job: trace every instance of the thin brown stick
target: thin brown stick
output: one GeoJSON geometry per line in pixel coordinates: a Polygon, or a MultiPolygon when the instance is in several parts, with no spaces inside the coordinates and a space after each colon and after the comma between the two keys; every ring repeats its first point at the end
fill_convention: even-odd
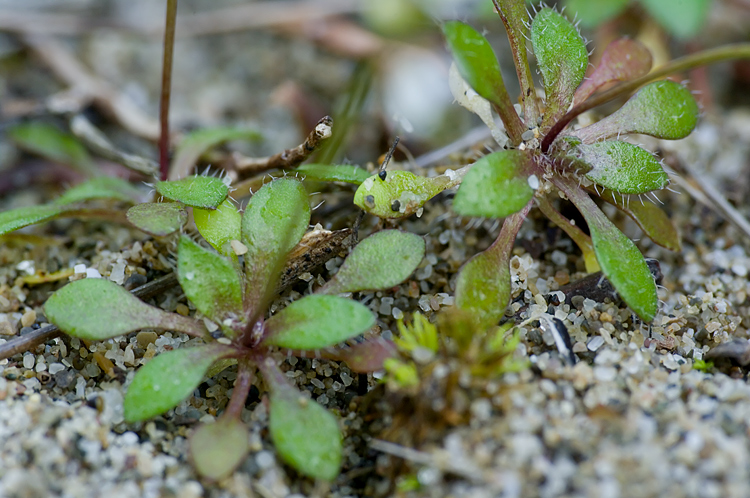
{"type": "Polygon", "coordinates": [[[169,128],[169,115],[174,44],[176,25],[176,18],[177,0],[167,0],[167,4],[165,28],[163,46],[162,81],[161,80],[160,102],[159,119],[160,123],[159,154],[160,176],[161,180],[166,180],[169,172],[169,147],[170,143],[169,128]]]}
{"type": "Polygon", "coordinates": [[[291,169],[297,166],[309,158],[312,153],[319,148],[322,143],[331,136],[333,121],[330,116],[326,116],[319,121],[303,143],[298,146],[267,158],[250,158],[234,154],[235,161],[234,166],[238,174],[238,179],[242,180],[273,169],[291,169]]]}

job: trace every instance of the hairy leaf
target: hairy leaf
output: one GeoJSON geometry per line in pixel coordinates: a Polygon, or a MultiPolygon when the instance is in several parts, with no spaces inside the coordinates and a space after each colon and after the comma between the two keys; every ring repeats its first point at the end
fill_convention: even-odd
{"type": "Polygon", "coordinates": [[[161,181],[156,184],[156,189],[159,194],[169,199],[180,202],[189,206],[207,209],[216,209],[219,204],[227,197],[229,191],[227,185],[219,178],[204,176],[191,176],[180,180],[172,181],[161,181]]]}
{"type": "Polygon", "coordinates": [[[708,15],[710,4],[710,0],[640,0],[640,3],[644,6],[648,13],[667,29],[671,33],[679,38],[686,39],[694,36],[698,34],[708,15]]]}
{"type": "Polygon", "coordinates": [[[292,349],[309,350],[322,348],[343,342],[368,330],[375,324],[374,316],[368,308],[356,301],[335,296],[317,295],[309,295],[292,303],[266,321],[266,337],[262,343],[292,349]]]}
{"type": "Polygon", "coordinates": [[[292,388],[272,390],[269,418],[269,428],[276,450],[285,461],[301,473],[310,477],[332,481],[339,473],[342,459],[342,442],[338,424],[334,416],[317,403],[305,397],[292,388]]]}
{"type": "Polygon", "coordinates": [[[336,165],[314,164],[303,164],[294,169],[307,180],[311,180],[331,182],[338,181],[358,185],[364,182],[370,175],[365,169],[354,165],[336,165]]]}
{"type": "Polygon", "coordinates": [[[541,128],[545,131],[567,112],[573,98],[573,94],[583,79],[588,63],[588,52],[583,40],[575,27],[560,14],[549,8],[543,8],[534,17],[531,28],[531,39],[534,53],[543,78],[546,96],[546,109],[541,128]]]}
{"type": "Polygon", "coordinates": [[[346,259],[338,272],[319,292],[333,294],[371,290],[385,289],[400,284],[412,273],[423,259],[425,252],[425,243],[423,238],[417,235],[397,230],[383,230],[368,237],[359,243],[346,259]]]}
{"type": "Polygon", "coordinates": [[[699,109],[689,90],[679,84],[669,80],[661,80],[645,86],[626,102],[618,111],[591,125],[572,132],[571,134],[586,143],[591,143],[629,133],[637,133],[649,135],[658,138],[676,140],[688,136],[696,126],[699,113],[699,109]]]}
{"type": "Polygon", "coordinates": [[[118,285],[105,279],[92,278],[72,282],[59,289],[46,301],[44,308],[47,318],[67,334],[84,339],[93,340],[101,340],[144,329],[171,330],[183,332],[195,336],[203,336],[206,330],[201,323],[191,318],[168,312],[146,304],[118,285]]]}
{"type": "MultiPolygon", "coordinates": [[[[652,65],[652,56],[650,51],[641,43],[635,40],[627,38],[620,38],[610,43],[605,49],[601,57],[599,64],[591,75],[585,79],[575,92],[574,103],[582,102],[603,85],[614,82],[632,80],[648,73],[652,65]]],[[[596,1],[600,4],[606,4],[607,2],[596,1]]]]}
{"type": "Polygon", "coordinates": [[[523,208],[534,195],[534,191],[529,183],[530,158],[528,152],[517,150],[505,150],[493,153],[483,157],[474,163],[464,178],[454,200],[453,208],[458,213],[465,216],[474,216],[492,218],[500,218],[516,212],[523,208]]]}
{"type": "Polygon", "coordinates": [[[242,216],[229,198],[227,198],[214,210],[203,209],[199,208],[193,208],[193,217],[197,228],[206,241],[220,253],[228,256],[234,254],[234,252],[229,244],[233,240],[240,240],[241,234],[241,222],[242,216]]]}
{"type": "Polygon", "coordinates": [[[96,177],[71,188],[62,194],[54,203],[58,205],[65,205],[95,199],[106,199],[117,200],[127,202],[138,202],[141,197],[141,193],[139,189],[128,181],[114,177],[96,177]]]}
{"type": "Polygon", "coordinates": [[[576,19],[580,19],[581,23],[584,27],[591,28],[595,27],[615,17],[623,11],[627,6],[630,0],[566,0],[565,5],[568,13],[576,15],[576,19]]]}
{"type": "Polygon", "coordinates": [[[229,260],[222,256],[200,247],[186,236],[182,236],[179,241],[178,252],[178,280],[185,294],[201,313],[210,319],[227,327],[236,329],[243,318],[242,297],[239,275],[229,260]]]}
{"type": "Polygon", "coordinates": [[[135,227],[149,234],[156,236],[165,236],[181,229],[187,221],[187,213],[181,203],[171,202],[163,202],[161,203],[145,203],[136,205],[130,208],[127,212],[127,218],[135,227]]]}
{"type": "Polygon", "coordinates": [[[202,155],[212,148],[229,141],[236,140],[258,140],[263,137],[257,130],[233,127],[221,127],[217,128],[202,129],[192,132],[183,138],[178,145],[172,165],[172,171],[178,174],[185,174],[191,171],[202,155]]]}
{"type": "Polygon", "coordinates": [[[56,127],[46,123],[34,122],[17,125],[8,129],[8,136],[17,144],[24,149],[53,161],[71,166],[87,176],[96,176],[100,173],[85,147],[72,135],[61,131],[56,127]]]}
{"type": "Polygon", "coordinates": [[[50,205],[38,205],[13,209],[6,211],[0,213],[0,235],[2,235],[27,226],[50,220],[64,213],[68,209],[62,206],[50,205]]]}
{"type": "Polygon", "coordinates": [[[230,353],[231,349],[225,346],[214,344],[206,346],[183,348],[163,353],[155,357],[138,370],[126,393],[124,401],[124,418],[128,422],[142,421],[163,413],[172,408],[189,396],[202,381],[207,370],[213,362],[230,353]]]}
{"type": "Polygon", "coordinates": [[[221,417],[216,422],[202,425],[190,436],[190,452],[192,461],[197,471],[203,476],[213,480],[218,480],[230,474],[244,459],[250,451],[249,442],[249,432],[245,424],[240,419],[221,417]]]}
{"type": "Polygon", "coordinates": [[[639,194],[661,189],[670,183],[668,176],[651,152],[630,143],[619,141],[607,141],[591,144],[580,144],[574,152],[579,159],[593,167],[584,175],[597,184],[620,193],[633,194],[639,194]]]}

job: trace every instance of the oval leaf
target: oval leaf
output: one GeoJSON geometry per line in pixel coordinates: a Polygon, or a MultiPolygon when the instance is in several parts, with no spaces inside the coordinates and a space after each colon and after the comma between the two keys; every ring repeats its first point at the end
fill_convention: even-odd
{"type": "Polygon", "coordinates": [[[309,295],[292,303],[266,321],[266,337],[262,344],[301,350],[312,350],[334,345],[361,334],[370,329],[375,323],[374,316],[368,308],[356,301],[335,296],[319,295],[309,295]]]}
{"type": "Polygon", "coordinates": [[[630,143],[618,141],[606,141],[592,144],[581,144],[575,149],[578,158],[593,167],[584,175],[597,184],[620,193],[633,194],[639,194],[662,189],[669,184],[668,176],[654,156],[648,151],[630,143]]]}
{"type": "Polygon", "coordinates": [[[474,216],[492,218],[500,218],[516,212],[523,208],[534,195],[534,190],[530,187],[528,173],[530,157],[528,152],[517,150],[504,150],[487,155],[475,162],[464,178],[454,200],[453,208],[459,214],[466,216],[474,216]]]}
{"type": "Polygon", "coordinates": [[[71,282],[54,293],[44,305],[45,316],[65,333],[79,338],[93,340],[102,340],[143,329],[174,330],[201,337],[205,333],[205,329],[198,321],[174,313],[170,313],[146,304],[121,287],[108,280],[92,278],[71,282]]]}
{"type": "Polygon", "coordinates": [[[566,113],[572,101],[574,92],[583,79],[588,63],[588,52],[582,38],[575,27],[562,15],[549,8],[543,8],[534,17],[531,28],[531,38],[533,49],[543,79],[546,96],[546,108],[541,127],[545,131],[566,113]]]}
{"type": "Polygon", "coordinates": [[[191,176],[180,180],[172,181],[161,181],[156,184],[156,189],[159,194],[171,200],[177,201],[189,206],[207,209],[215,209],[227,196],[229,191],[227,185],[219,178],[204,176],[191,176]]]}
{"type": "Polygon", "coordinates": [[[269,430],[277,451],[282,459],[301,473],[310,477],[331,481],[339,474],[342,457],[342,441],[337,421],[334,416],[318,404],[290,388],[285,388],[272,391],[269,418],[269,430]]]}
{"type": "Polygon", "coordinates": [[[368,237],[359,243],[346,259],[336,275],[319,292],[333,294],[371,290],[385,289],[399,284],[409,277],[423,259],[425,252],[425,243],[423,238],[417,235],[397,230],[383,230],[368,237]]]}
{"type": "Polygon", "coordinates": [[[227,255],[235,254],[229,244],[231,240],[239,240],[241,235],[241,220],[242,216],[229,198],[227,198],[214,210],[210,210],[198,208],[193,208],[193,216],[196,226],[203,237],[213,247],[222,254],[227,255]]]}
{"type": "Polygon", "coordinates": [[[222,417],[214,423],[202,425],[190,436],[190,452],[192,461],[197,471],[203,476],[214,480],[218,480],[230,474],[244,459],[250,450],[249,443],[249,432],[244,423],[240,420],[222,417]]]}
{"type": "Polygon", "coordinates": [[[82,183],[68,190],[53,203],[60,205],[64,205],[94,199],[109,199],[127,202],[137,202],[141,199],[141,194],[140,190],[129,182],[120,178],[110,177],[98,177],[82,183]]]}
{"type": "Polygon", "coordinates": [[[221,127],[219,128],[203,129],[192,132],[183,138],[178,145],[172,165],[172,174],[179,176],[189,173],[194,167],[201,156],[210,149],[228,141],[237,140],[257,140],[263,137],[257,130],[233,127],[221,127]]]}
{"type": "Polygon", "coordinates": [[[165,236],[181,229],[187,221],[187,213],[180,203],[172,202],[163,202],[161,203],[146,203],[135,205],[128,210],[126,215],[128,220],[136,227],[145,232],[154,236],[165,236]]]}
{"type": "Polygon", "coordinates": [[[364,182],[371,175],[366,170],[354,165],[335,165],[313,164],[302,164],[294,170],[304,177],[305,180],[311,180],[331,182],[344,182],[358,185],[364,182]]]}
{"type": "Polygon", "coordinates": [[[50,220],[63,213],[67,210],[65,207],[53,205],[38,205],[13,209],[0,213],[0,236],[27,226],[50,220]]]}
{"type": "MultiPolygon", "coordinates": [[[[605,48],[598,66],[594,71],[578,88],[575,93],[574,102],[578,103],[582,102],[603,85],[617,81],[626,81],[640,77],[648,73],[652,65],[652,56],[650,51],[641,43],[636,40],[625,38],[620,38],[612,42],[605,48]]],[[[595,1],[599,4],[607,4],[608,2],[595,1]]]]}
{"type": "Polygon", "coordinates": [[[126,393],[124,401],[124,418],[129,423],[145,420],[163,413],[172,408],[189,396],[202,381],[206,372],[212,363],[230,352],[230,348],[215,344],[213,345],[179,349],[162,353],[151,360],[138,370],[126,393]]]}
{"type": "Polygon", "coordinates": [[[71,166],[87,176],[94,176],[100,173],[85,147],[72,135],[68,134],[49,124],[36,122],[22,124],[9,128],[8,135],[14,142],[24,149],[53,161],[71,166]]]}
{"type": "Polygon", "coordinates": [[[354,204],[364,210],[381,218],[393,219],[407,217],[417,212],[427,201],[447,188],[453,187],[453,183],[448,176],[444,175],[429,178],[416,175],[410,172],[394,170],[386,172],[385,181],[378,175],[371,176],[362,183],[355,193],[354,204]]]}
{"type": "Polygon", "coordinates": [[[662,80],[650,84],[642,88],[617,111],[596,123],[572,132],[571,135],[578,137],[586,144],[629,133],[640,133],[664,139],[676,140],[688,136],[696,126],[699,113],[699,109],[689,90],[679,84],[669,80],[662,80]]]}
{"type": "Polygon", "coordinates": [[[200,247],[186,236],[182,236],[179,241],[178,252],[178,280],[185,294],[201,313],[210,319],[229,328],[237,329],[243,318],[242,297],[239,276],[231,262],[224,257],[200,247]]]}

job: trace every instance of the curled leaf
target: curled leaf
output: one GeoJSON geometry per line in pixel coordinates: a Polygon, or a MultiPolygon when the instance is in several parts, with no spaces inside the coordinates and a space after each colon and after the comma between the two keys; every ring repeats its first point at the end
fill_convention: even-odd
{"type": "Polygon", "coordinates": [[[197,208],[193,208],[193,216],[196,226],[200,233],[209,244],[222,254],[228,256],[235,253],[229,245],[232,240],[240,240],[241,234],[241,222],[242,216],[229,198],[227,198],[214,210],[197,208]]]}
{"type": "Polygon", "coordinates": [[[230,348],[216,344],[201,347],[185,348],[165,352],[155,357],[138,370],[126,393],[124,401],[124,417],[126,421],[131,422],[146,420],[169,410],[191,394],[203,379],[206,372],[212,363],[231,352],[230,348]]]}
{"type": "Polygon", "coordinates": [[[661,80],[645,86],[626,102],[618,111],[591,125],[570,133],[587,144],[629,133],[640,133],[664,139],[676,140],[688,136],[696,126],[699,113],[699,109],[689,90],[679,84],[669,80],[661,80]]]}
{"type": "Polygon", "coordinates": [[[309,295],[292,303],[266,321],[266,336],[262,344],[278,346],[291,349],[307,350],[318,349],[337,344],[363,333],[371,328],[375,323],[374,316],[368,308],[356,301],[335,296],[317,295],[309,295]]]}
{"type": "Polygon", "coordinates": [[[187,221],[187,213],[181,204],[173,202],[164,202],[160,203],[145,203],[136,205],[130,208],[127,212],[127,218],[134,226],[143,231],[154,236],[165,236],[179,230],[184,226],[187,221]]]}
{"type": "Polygon", "coordinates": [[[651,152],[630,143],[619,141],[606,141],[592,144],[582,144],[577,147],[574,153],[579,159],[592,166],[592,169],[585,173],[586,177],[597,184],[620,193],[631,194],[639,194],[662,189],[669,184],[668,176],[651,152]]]}
{"type": "Polygon", "coordinates": [[[249,432],[245,424],[240,419],[221,417],[216,422],[202,425],[190,436],[190,450],[191,458],[196,469],[203,476],[213,480],[218,480],[230,474],[244,459],[250,450],[249,441],[249,432]]]}
{"type": "Polygon", "coordinates": [[[358,244],[344,262],[338,272],[319,292],[330,294],[336,294],[369,290],[385,289],[400,284],[412,273],[423,259],[425,252],[425,243],[423,238],[415,234],[394,230],[383,230],[366,238],[358,244]]]}
{"type": "Polygon", "coordinates": [[[172,181],[161,181],[156,184],[156,189],[159,194],[169,199],[180,202],[188,206],[206,209],[215,209],[227,197],[229,190],[226,184],[219,178],[204,176],[191,176],[180,180],[172,181]]]}

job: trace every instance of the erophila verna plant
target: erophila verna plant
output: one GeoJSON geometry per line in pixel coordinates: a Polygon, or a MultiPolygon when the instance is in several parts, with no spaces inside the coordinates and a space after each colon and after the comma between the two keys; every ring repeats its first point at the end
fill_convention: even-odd
{"type": "Polygon", "coordinates": [[[490,127],[494,139],[502,149],[460,169],[429,179],[405,171],[381,172],[362,183],[355,196],[355,204],[383,218],[399,218],[417,212],[425,202],[447,188],[459,186],[453,206],[459,215],[506,219],[499,235],[490,248],[469,260],[458,274],[455,303],[460,308],[474,312],[482,325],[496,324],[502,316],[510,298],[509,259],[514,240],[531,207],[535,205],[566,232],[582,250],[588,272],[601,269],[633,311],[646,322],[654,318],[657,308],[656,286],[644,259],[632,241],[619,231],[591,198],[593,194],[628,214],[655,243],[674,250],[681,247],[677,232],[662,209],[642,198],[668,186],[669,177],[652,153],[623,139],[629,134],[644,134],[664,139],[685,138],[697,124],[699,109],[689,90],[677,83],[659,78],[678,71],[730,58],[749,57],[747,45],[728,46],[679,59],[650,73],[652,59],[649,51],[637,41],[619,38],[605,49],[599,66],[585,79],[589,52],[576,27],[558,12],[544,6],[531,15],[522,0],[492,0],[508,34],[521,91],[520,104],[514,105],[505,87],[498,62],[487,39],[468,24],[456,21],[446,22],[442,29],[455,62],[451,70],[450,85],[457,102],[474,112],[490,127]],[[582,112],[638,89],[620,109],[594,124],[578,128],[569,126],[582,112]],[[569,200],[580,210],[588,225],[588,235],[555,209],[553,202],[558,196],[569,200]],[[544,98],[535,89],[525,41],[529,40],[544,86],[544,98]],[[623,82],[608,91],[595,94],[603,85],[623,82]],[[496,127],[492,109],[500,116],[504,129],[496,127]]]}
{"type": "Polygon", "coordinates": [[[124,415],[127,422],[143,421],[173,408],[196,389],[212,366],[231,359],[238,364],[238,372],[230,402],[217,422],[199,427],[191,437],[191,455],[199,473],[215,479],[230,473],[248,453],[248,433],[240,417],[257,368],[270,392],[269,432],[281,457],[304,475],[330,480],[339,473],[342,455],[341,437],[335,416],[293,388],[277,364],[277,350],[289,355],[314,351],[328,358],[345,360],[355,372],[377,370],[392,350],[384,341],[366,341],[350,347],[330,348],[369,330],[375,323],[373,313],[361,303],[337,294],[393,287],[406,279],[422,260],[426,245],[420,236],[394,230],[382,230],[359,243],[344,262],[337,274],[324,286],[269,317],[267,313],[288,256],[306,232],[310,218],[308,195],[300,181],[282,177],[264,185],[251,199],[242,214],[227,197],[227,188],[218,178],[192,177],[183,180],[156,184],[158,192],[175,202],[165,202],[141,209],[152,209],[161,204],[181,212],[187,205],[192,207],[197,228],[214,250],[206,249],[184,235],[179,238],[177,272],[181,288],[200,314],[216,325],[210,334],[204,320],[171,313],[146,304],[116,284],[104,279],[81,279],[64,286],[49,298],[44,307],[47,318],[67,334],[87,340],[102,340],[143,329],[178,331],[203,340],[206,344],[167,352],[151,360],[136,373],[124,399],[124,415]]]}

